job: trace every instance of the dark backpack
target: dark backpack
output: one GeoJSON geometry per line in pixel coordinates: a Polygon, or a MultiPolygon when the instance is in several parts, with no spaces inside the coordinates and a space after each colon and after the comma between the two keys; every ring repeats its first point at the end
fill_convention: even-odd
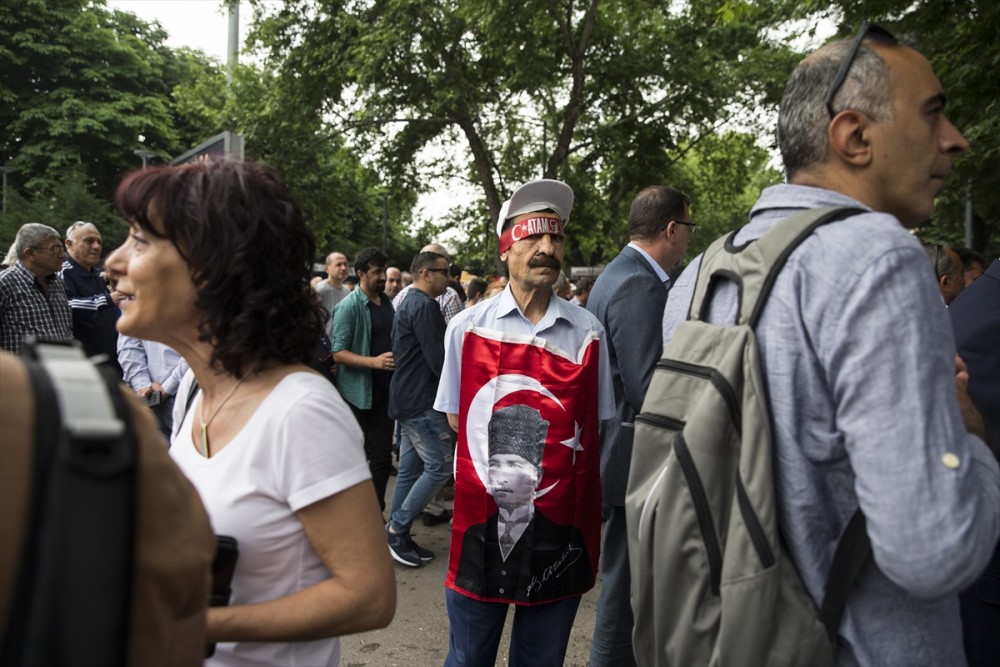
{"type": "Polygon", "coordinates": [[[27,343],[22,353],[34,389],[36,410],[32,476],[25,533],[0,659],[1,665],[121,665],[127,662],[134,554],[137,463],[137,444],[128,409],[113,373],[88,361],[79,345],[27,343]]]}
{"type": "Polygon", "coordinates": [[[831,665],[834,659],[837,632],[847,592],[870,551],[862,513],[856,511],[837,548],[822,607],[818,610],[805,588],[780,536],[775,498],[770,416],[754,330],[776,277],[790,253],[820,225],[856,214],[856,209],[816,209],[797,214],[778,223],[762,237],[739,248],[732,244],[735,233],[715,241],[703,255],[688,320],[680,324],[658,363],[636,422],[626,505],[634,619],[633,647],[639,665],[831,665]],[[735,281],[741,291],[736,325],[718,326],[706,322],[711,289],[717,280],[735,281]]]}

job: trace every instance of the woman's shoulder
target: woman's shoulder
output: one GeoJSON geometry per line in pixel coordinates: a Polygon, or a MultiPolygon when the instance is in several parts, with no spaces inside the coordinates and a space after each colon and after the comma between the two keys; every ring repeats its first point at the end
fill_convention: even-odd
{"type": "Polygon", "coordinates": [[[254,426],[253,430],[259,433],[267,433],[274,444],[286,440],[298,442],[313,437],[329,436],[335,433],[345,436],[354,435],[353,439],[362,440],[361,432],[347,404],[329,381],[307,367],[303,366],[290,369],[279,377],[268,395],[255,412],[251,420],[254,426]]]}
{"type": "Polygon", "coordinates": [[[301,406],[327,406],[341,401],[339,394],[332,384],[325,378],[305,365],[288,368],[276,378],[268,397],[269,402],[284,404],[288,411],[301,406]]]}

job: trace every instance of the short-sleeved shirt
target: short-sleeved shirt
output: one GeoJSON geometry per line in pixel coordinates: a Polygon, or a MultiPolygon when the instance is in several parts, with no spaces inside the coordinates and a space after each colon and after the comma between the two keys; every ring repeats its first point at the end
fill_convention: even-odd
{"type": "MultiPolygon", "coordinates": [[[[363,436],[349,408],[326,379],[314,373],[298,372],[285,376],[268,395],[233,440],[214,456],[205,459],[197,450],[191,436],[194,415],[199,411],[200,397],[184,413],[194,373],[186,375],[175,403],[174,422],[183,422],[173,439],[170,455],[199,491],[216,534],[233,536],[238,540],[239,556],[232,585],[232,606],[279,599],[330,578],[329,571],[313,548],[296,513],[303,508],[371,478],[363,450],[363,436]]],[[[331,638],[306,642],[220,643],[206,665],[336,665],[339,660],[339,639],[331,638]]]]}
{"type": "Polygon", "coordinates": [[[18,353],[27,335],[34,335],[41,339],[56,342],[69,342],[73,339],[72,318],[63,281],[57,274],[39,278],[18,260],[14,265],[0,273],[0,347],[14,353],[18,353]],[[47,287],[47,291],[42,287],[43,280],[47,287]]]}
{"type": "MultiPolygon", "coordinates": [[[[369,299],[367,305],[371,320],[371,344],[369,356],[375,357],[392,350],[392,329],[394,314],[389,301],[385,298],[378,305],[369,299]]],[[[394,372],[385,370],[371,370],[373,389],[385,392],[389,390],[391,379],[394,372]]]]}
{"type": "Polygon", "coordinates": [[[615,409],[615,402],[608,355],[605,345],[606,335],[603,325],[588,311],[557,297],[551,298],[546,313],[535,325],[523,315],[508,286],[498,295],[463,311],[449,322],[445,338],[445,360],[434,406],[437,411],[458,415],[462,349],[464,335],[470,324],[482,328],[508,333],[532,334],[565,351],[576,353],[591,332],[596,332],[601,342],[599,363],[598,420],[612,419],[615,409]]]}

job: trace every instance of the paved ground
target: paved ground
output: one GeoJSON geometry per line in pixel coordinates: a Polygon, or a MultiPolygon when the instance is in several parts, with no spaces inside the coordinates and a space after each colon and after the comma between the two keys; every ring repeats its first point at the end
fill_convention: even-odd
{"type": "MultiPolygon", "coordinates": [[[[418,520],[410,533],[420,545],[432,549],[438,557],[421,568],[409,568],[396,563],[397,605],[395,618],[389,626],[382,630],[343,637],[341,641],[341,667],[429,667],[442,665],[448,650],[448,625],[443,584],[447,569],[447,557],[451,527],[447,524],[428,528],[418,520]]],[[[600,582],[597,587],[583,597],[570,640],[565,663],[566,667],[587,667],[600,582]]],[[[507,665],[507,653],[509,646],[511,611],[498,654],[497,665],[507,665]]],[[[395,478],[390,478],[391,489],[395,478]]]]}

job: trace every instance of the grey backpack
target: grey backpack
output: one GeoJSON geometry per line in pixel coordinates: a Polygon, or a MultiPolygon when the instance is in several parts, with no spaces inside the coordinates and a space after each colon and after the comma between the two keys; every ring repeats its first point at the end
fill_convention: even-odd
{"type": "Polygon", "coordinates": [[[634,619],[633,647],[639,665],[808,665],[832,665],[839,621],[848,590],[870,551],[862,513],[856,512],[839,543],[821,609],[814,604],[784,546],[778,525],[773,473],[771,423],[754,330],[773,284],[787,257],[817,226],[855,214],[857,209],[806,210],[778,223],[762,237],[741,247],[733,246],[734,233],[716,240],[703,255],[688,320],[679,325],[656,368],[636,422],[626,505],[634,619]],[[735,281],[740,289],[738,321],[733,325],[716,326],[705,321],[711,289],[717,280],[735,281]]]}

